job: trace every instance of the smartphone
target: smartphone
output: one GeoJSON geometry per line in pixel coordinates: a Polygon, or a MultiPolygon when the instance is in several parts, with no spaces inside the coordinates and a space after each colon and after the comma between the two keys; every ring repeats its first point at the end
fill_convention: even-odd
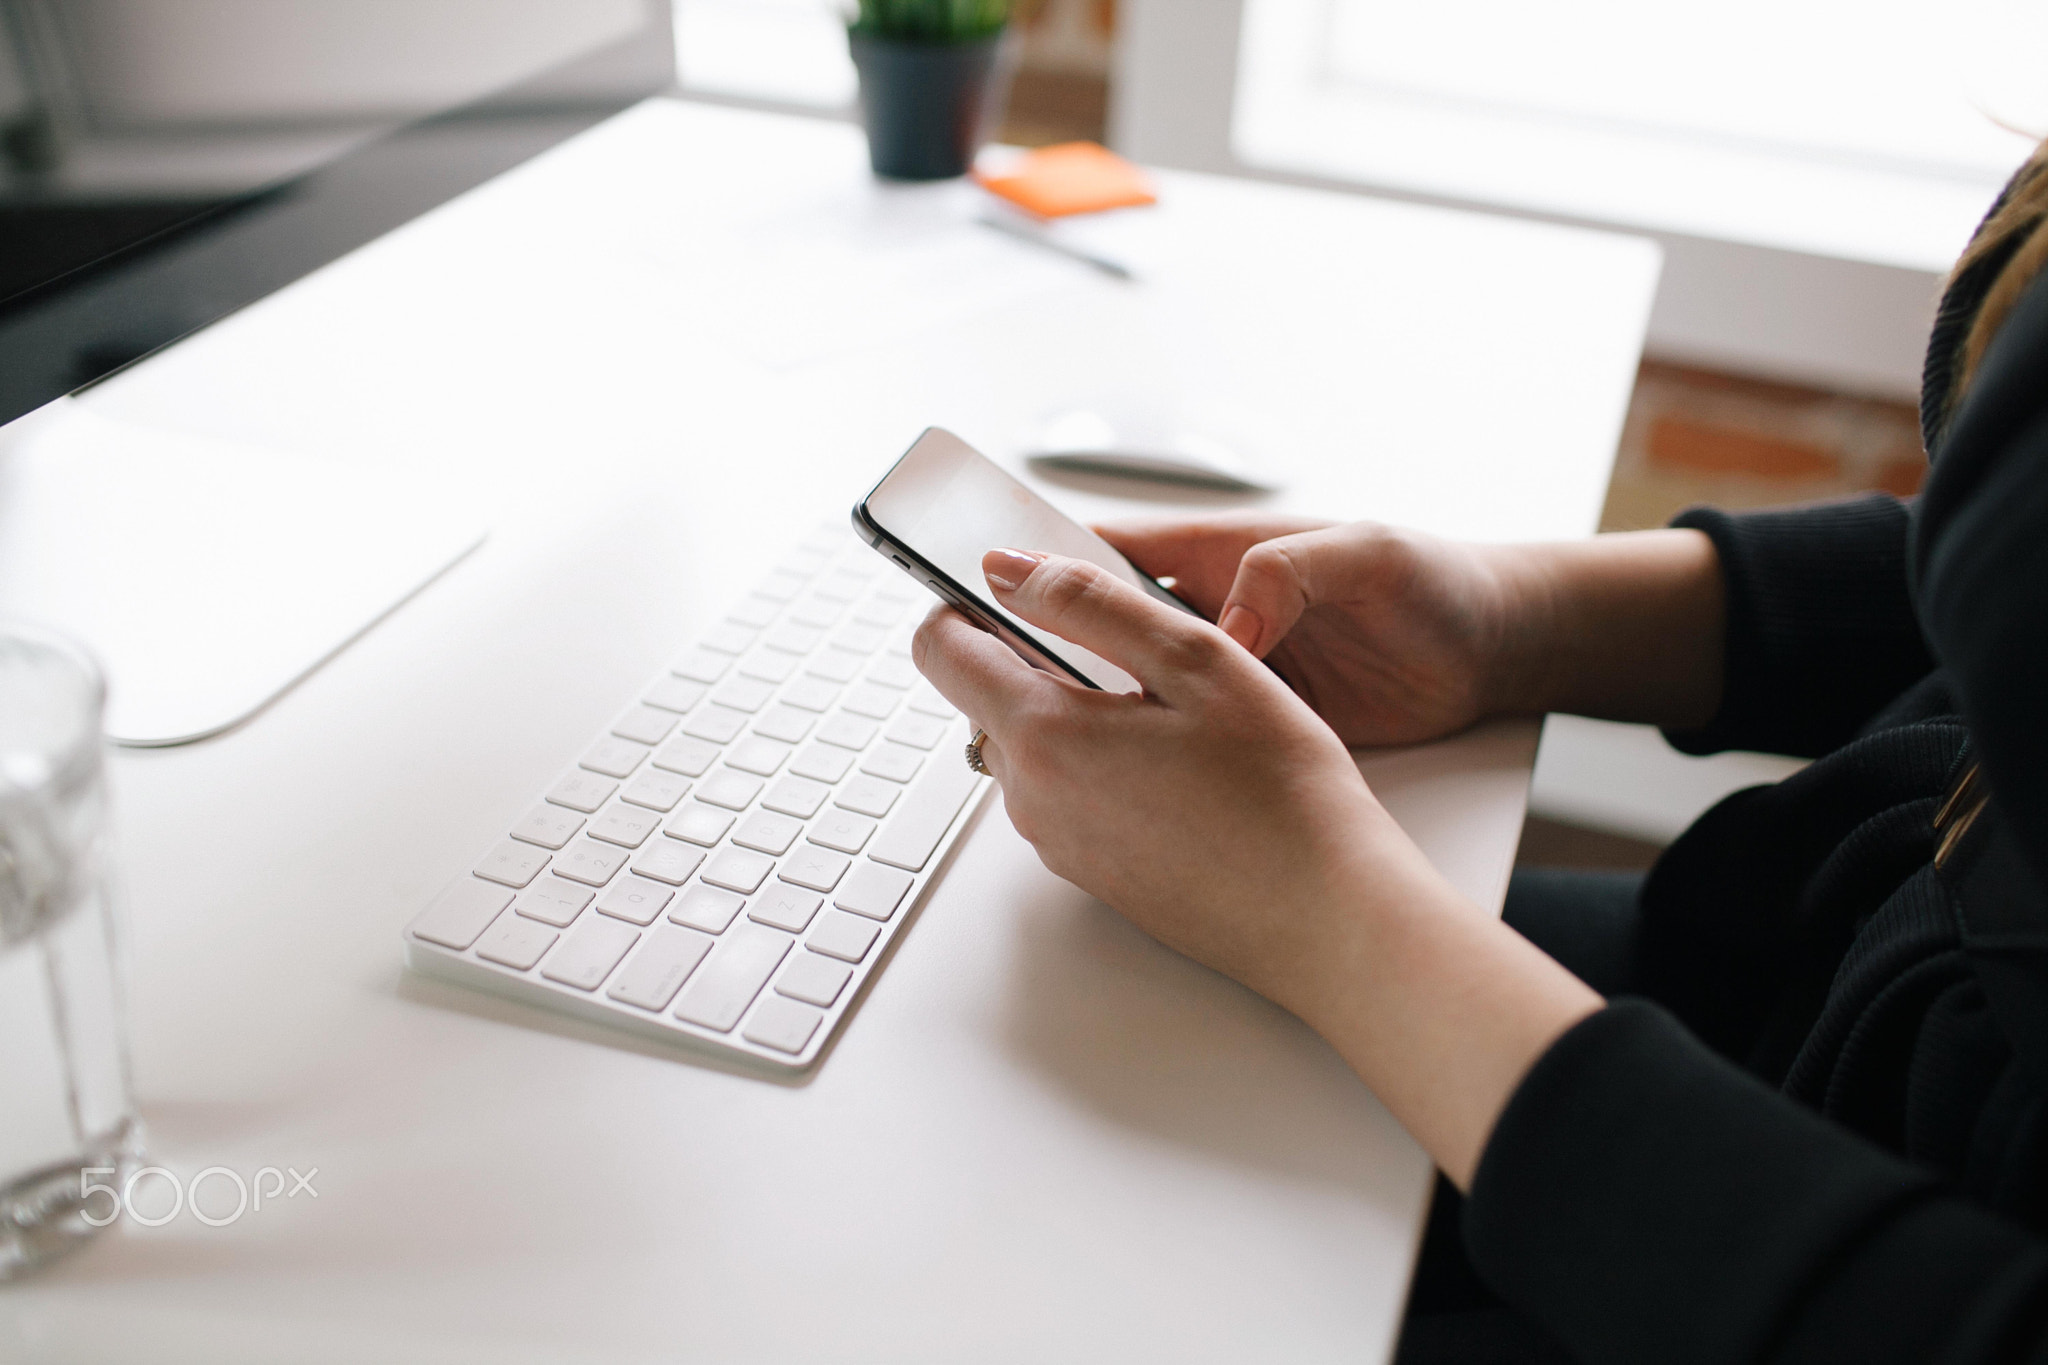
{"type": "Polygon", "coordinates": [[[994,602],[980,566],[989,549],[1013,547],[1091,561],[1167,604],[1195,616],[1198,612],[1133,565],[1101,537],[1070,519],[1002,468],[947,430],[928,428],[852,510],[852,521],[862,539],[953,607],[998,636],[1031,663],[1102,691],[1137,692],[1141,685],[1124,670],[1080,646],[1022,621],[994,602]]]}

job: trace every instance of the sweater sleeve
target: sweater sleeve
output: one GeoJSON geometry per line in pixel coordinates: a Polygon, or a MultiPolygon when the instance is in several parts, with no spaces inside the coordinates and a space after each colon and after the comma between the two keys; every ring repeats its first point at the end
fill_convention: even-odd
{"type": "Polygon", "coordinates": [[[1627,1362],[1896,1362],[1939,1360],[1958,1365],[2048,1361],[2048,1248],[2039,1237],[1944,1191],[1932,1177],[1812,1114],[1705,1049],[1661,1009],[1641,1001],[1619,1001],[1581,1023],[1552,1046],[1519,1087],[1489,1139],[1463,1217],[1473,1267],[1503,1298],[1544,1325],[1586,1365],[1627,1362]]]}
{"type": "Polygon", "coordinates": [[[1814,758],[1850,740],[1881,708],[1934,668],[1908,593],[1908,508],[1894,497],[1876,495],[1805,508],[1738,514],[1694,508],[1672,524],[1704,531],[1716,544],[1726,589],[1727,615],[1723,698],[1719,713],[1701,729],[1665,735],[1677,749],[1696,754],[1739,748],[1814,758]]]}

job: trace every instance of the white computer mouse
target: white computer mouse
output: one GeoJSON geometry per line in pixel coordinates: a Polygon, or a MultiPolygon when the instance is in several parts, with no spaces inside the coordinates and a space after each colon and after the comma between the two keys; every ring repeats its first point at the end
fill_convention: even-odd
{"type": "Polygon", "coordinates": [[[1033,468],[1100,474],[1227,491],[1273,492],[1280,486],[1248,456],[1246,438],[1230,424],[1103,405],[1065,411],[1048,420],[1037,433],[1024,457],[1033,468]]]}

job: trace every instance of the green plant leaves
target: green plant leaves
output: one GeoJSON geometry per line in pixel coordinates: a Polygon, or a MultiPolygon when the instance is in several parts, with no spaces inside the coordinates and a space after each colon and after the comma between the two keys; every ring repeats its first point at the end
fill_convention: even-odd
{"type": "Polygon", "coordinates": [[[938,42],[967,41],[989,37],[1002,29],[1010,14],[1010,0],[860,0],[850,26],[853,32],[876,37],[938,42]]]}

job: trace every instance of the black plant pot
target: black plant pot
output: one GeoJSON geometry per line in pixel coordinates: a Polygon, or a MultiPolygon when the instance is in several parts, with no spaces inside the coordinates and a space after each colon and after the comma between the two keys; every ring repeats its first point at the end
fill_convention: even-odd
{"type": "Polygon", "coordinates": [[[874,173],[887,178],[924,181],[957,177],[968,171],[986,129],[992,124],[1007,93],[1008,64],[1002,57],[1002,34],[961,42],[930,42],[849,32],[851,51],[859,76],[860,99],[874,173]]]}

